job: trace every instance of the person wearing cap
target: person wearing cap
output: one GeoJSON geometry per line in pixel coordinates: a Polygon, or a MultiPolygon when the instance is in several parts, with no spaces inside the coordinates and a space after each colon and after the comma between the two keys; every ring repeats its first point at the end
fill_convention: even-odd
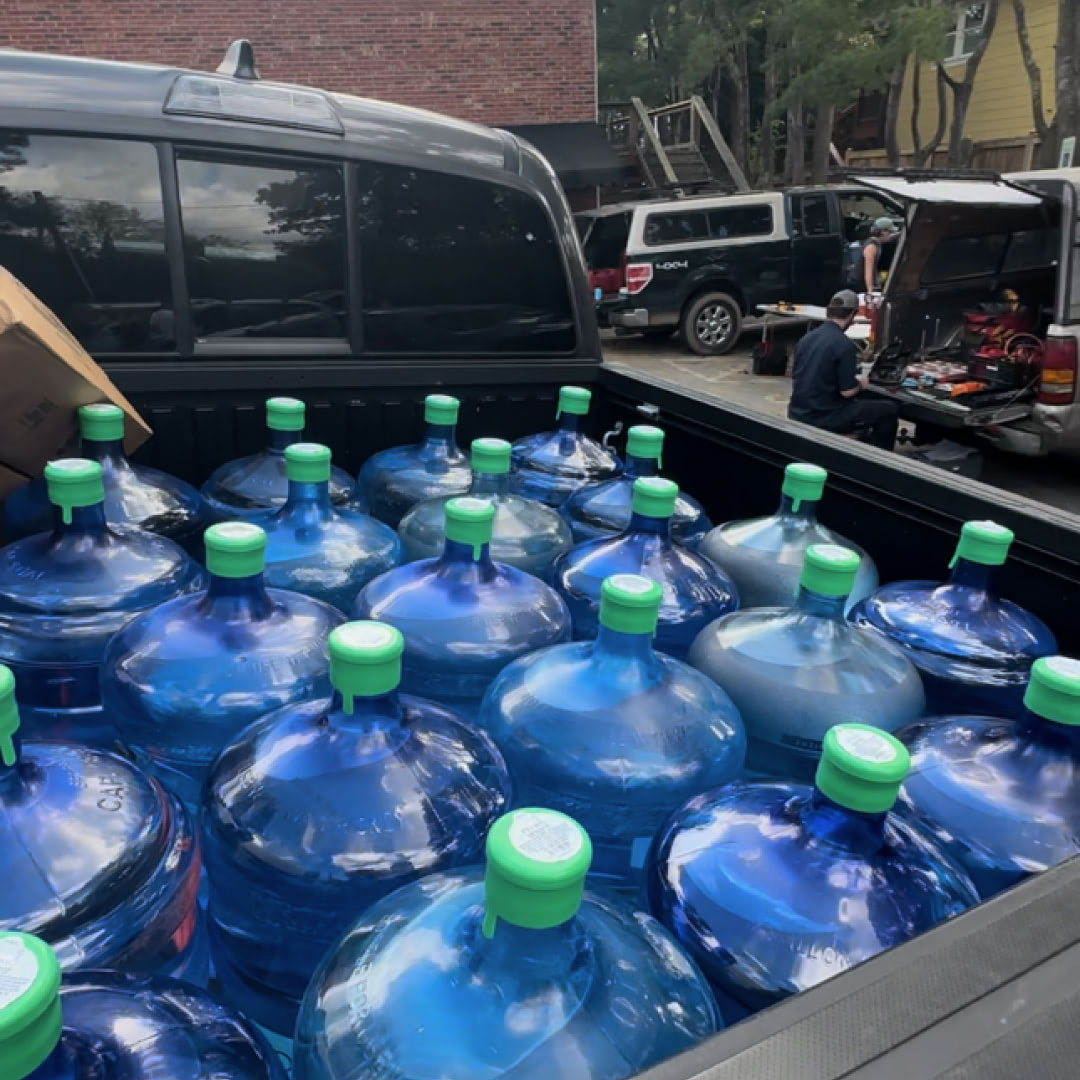
{"type": "Polygon", "coordinates": [[[879,267],[882,245],[895,237],[897,233],[893,220],[887,217],[881,217],[875,220],[871,228],[870,236],[863,246],[862,251],[860,286],[867,294],[880,291],[881,282],[879,267]]]}
{"type": "Polygon", "coordinates": [[[841,290],[832,297],[827,308],[825,322],[802,338],[795,350],[792,393],[788,409],[788,418],[839,434],[855,433],[860,440],[891,451],[896,439],[899,408],[894,402],[858,400],[858,394],[869,386],[866,376],[859,374],[856,346],[845,334],[856,316],[858,298],[852,290],[841,290]]]}

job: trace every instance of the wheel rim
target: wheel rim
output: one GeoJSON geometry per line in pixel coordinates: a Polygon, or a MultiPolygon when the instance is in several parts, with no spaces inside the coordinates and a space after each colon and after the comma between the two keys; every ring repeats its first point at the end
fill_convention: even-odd
{"type": "Polygon", "coordinates": [[[701,343],[708,347],[718,347],[726,341],[732,332],[733,321],[730,313],[727,308],[719,304],[710,304],[703,308],[697,315],[695,321],[695,333],[701,343]]]}

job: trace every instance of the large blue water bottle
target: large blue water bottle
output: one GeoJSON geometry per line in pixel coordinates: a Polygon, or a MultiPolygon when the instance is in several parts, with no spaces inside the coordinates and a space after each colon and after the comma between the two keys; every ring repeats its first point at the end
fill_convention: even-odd
{"type": "Polygon", "coordinates": [[[460,406],[457,397],[432,393],[425,398],[425,430],[421,443],[390,448],[370,457],[359,472],[357,480],[358,494],[367,501],[373,516],[395,528],[409,509],[423,500],[467,492],[471,482],[469,460],[456,443],[455,432],[460,406]]]}
{"type": "Polygon", "coordinates": [[[423,699],[399,695],[403,636],[385,623],[355,622],[336,628],[328,638],[333,698],[286,707],[247,728],[221,755],[211,771],[204,796],[202,824],[210,889],[209,909],[215,970],[229,999],[246,1014],[279,1034],[292,1035],[302,993],[325,952],[366,908],[391,891],[428,873],[481,861],[486,832],[509,804],[510,784],[504,761],[490,738],[449,711],[423,699]]]}
{"type": "Polygon", "coordinates": [[[127,759],[105,751],[69,743],[20,741],[14,677],[8,667],[0,666],[0,928],[33,932],[53,944],[65,969],[114,966],[137,972],[172,974],[197,982],[206,978],[207,953],[196,904],[200,862],[192,823],[180,803],[127,759]]]}
{"type": "Polygon", "coordinates": [[[815,773],[825,734],[837,722],[861,720],[891,732],[924,715],[924,693],[918,673],[901,651],[872,631],[853,626],[844,619],[844,609],[860,565],[857,553],[834,545],[815,545],[807,550],[798,598],[791,608],[749,609],[724,617],[703,630],[690,650],[689,662],[721,685],[738,707],[748,734],[747,768],[781,778],[811,779],[815,773]]]}
{"type": "Polygon", "coordinates": [[[47,464],[45,474],[54,516],[53,531],[26,538],[0,550],[0,661],[13,667],[19,682],[24,724],[30,734],[110,746],[117,736],[110,719],[102,713],[98,677],[108,640],[138,614],[179,595],[201,588],[204,579],[200,568],[172,541],[132,527],[106,523],[101,464],[81,459],[65,459],[47,464]]]}
{"type": "Polygon", "coordinates": [[[486,867],[432,876],[389,895],[362,918],[324,961],[305,996],[297,1028],[295,1080],[350,1080],[363,1076],[488,1080],[572,1077],[576,1080],[622,1080],[712,1034],[718,1021],[707,983],[671,937],[645,913],[633,915],[583,891],[591,853],[588,835],[576,822],[548,809],[520,809],[501,818],[488,834],[486,867]]]}
{"type": "Polygon", "coordinates": [[[348,505],[334,506],[330,498],[331,450],[321,444],[293,443],[284,452],[288,482],[288,498],[279,510],[269,511],[253,519],[266,533],[267,541],[264,579],[272,587],[293,590],[323,601],[344,612],[349,610],[359,590],[370,580],[401,562],[401,545],[393,529],[348,505]]]}
{"type": "MultiPolygon", "coordinates": [[[[82,458],[97,461],[103,468],[106,519],[111,523],[132,525],[168,537],[194,553],[199,549],[203,531],[209,522],[206,504],[196,488],[159,470],[130,464],[124,451],[124,412],[113,404],[93,404],[80,407],[78,413],[82,458]]],[[[8,542],[52,528],[52,510],[43,476],[15,491],[4,501],[4,534],[8,542]]]]}
{"type": "MultiPolygon", "coordinates": [[[[478,438],[471,445],[472,481],[468,495],[492,503],[495,509],[490,550],[492,559],[543,578],[547,577],[556,558],[570,549],[572,542],[569,526],[556,510],[538,501],[510,491],[511,445],[502,439],[478,438]]],[[[445,506],[451,496],[445,496],[418,503],[403,517],[398,529],[407,557],[411,560],[436,557],[442,552],[445,539],[445,506]]]]}
{"type": "Polygon", "coordinates": [[[716,527],[700,542],[699,549],[728,573],[738,587],[743,607],[785,606],[796,599],[806,550],[816,544],[838,545],[857,552],[861,560],[848,603],[849,607],[871,593],[878,585],[878,571],[871,558],[857,545],[822,525],[816,517],[827,479],[827,470],[807,463],[792,463],[785,468],[780,506],[775,514],[765,517],[730,522],[716,527]]]}
{"type": "Polygon", "coordinates": [[[928,718],[897,733],[911,751],[913,765],[901,795],[903,807],[940,841],[943,848],[967,870],[984,900],[1026,877],[1080,854],[1080,661],[1056,655],[1035,660],[1024,700],[1025,708],[1017,719],[965,716],[928,718]]]}
{"type": "Polygon", "coordinates": [[[217,1003],[206,991],[173,979],[144,977],[110,971],[90,971],[61,975],[55,956],[46,944],[29,934],[0,932],[0,1075],[10,1080],[286,1080],[278,1058],[259,1032],[241,1016],[217,1003]]]}
{"type": "Polygon", "coordinates": [[[1042,621],[1015,602],[999,598],[994,587],[994,570],[1006,561],[1014,535],[1010,529],[990,521],[969,521],[963,525],[947,582],[903,581],[885,585],[853,609],[849,616],[855,624],[876,630],[903,649],[918,669],[926,687],[928,714],[974,714],[1013,716],[1019,711],[1033,661],[1058,651],[1054,634],[1042,621]]]}
{"type": "MultiPolygon", "coordinates": [[[[659,428],[649,425],[635,425],[630,428],[627,435],[625,468],[620,475],[582,488],[569,497],[561,506],[561,512],[569,522],[576,543],[622,533],[629,526],[632,510],[632,492],[634,481],[640,477],[658,476],[661,468],[664,432],[659,428]]],[[[695,547],[712,525],[699,502],[684,492],[679,492],[671,519],[671,537],[680,544],[695,547]]]]}
{"type": "Polygon", "coordinates": [[[556,430],[524,437],[513,444],[513,490],[557,508],[573,493],[586,486],[616,475],[620,470],[620,464],[615,454],[585,434],[582,428],[591,403],[591,392],[581,387],[563,386],[559,393],[556,430]]]}
{"type": "Polygon", "coordinates": [[[715,986],[751,1008],[764,1007],[817,984],[936,925],[977,902],[977,893],[964,871],[900,814],[890,813],[909,765],[908,752],[893,736],[864,724],[841,724],[829,730],[813,786],[780,782],[738,783],[695,797],[675,813],[656,839],[648,871],[651,909],[697,960],[715,986]]]}
{"type": "Polygon", "coordinates": [[[325,642],[330,631],[345,620],[341,613],[327,604],[295,592],[267,588],[263,575],[266,538],[261,528],[245,521],[213,525],[204,535],[210,584],[205,592],[171,601],[136,619],[110,641],[102,674],[102,698],[124,741],[137,750],[162,782],[193,808],[197,807],[205,773],[219,751],[252,721],[279,707],[330,693],[325,642]]]}
{"type": "Polygon", "coordinates": [[[552,588],[530,574],[492,561],[490,546],[495,510],[490,502],[459,496],[446,503],[445,543],[441,556],[395,568],[368,584],[358,597],[354,611],[357,618],[387,622],[401,630],[405,640],[402,687],[405,692],[437,700],[473,718],[490,681],[510,662],[536,649],[569,639],[570,619],[564,601],[552,588]]]}
{"type": "Polygon", "coordinates": [[[505,669],[486,693],[479,719],[502,749],[513,777],[516,803],[551,807],[573,815],[588,831],[594,846],[593,872],[619,885],[637,884],[650,841],[671,810],[695,793],[733,780],[744,764],[746,741],[741,719],[727,695],[709,679],[687,665],[654,651],[653,644],[662,592],[656,583],[637,575],[616,575],[604,581],[598,635],[593,642],[560,644],[519,659],[505,669]]]}
{"type": "Polygon", "coordinates": [[[626,530],[616,537],[605,537],[579,545],[555,564],[553,582],[566,600],[572,616],[575,638],[589,640],[596,636],[603,581],[614,574],[641,574],[658,583],[663,592],[655,647],[668,654],[684,660],[697,634],[710,622],[737,609],[740,600],[733,582],[709,559],[672,541],[671,522],[679,491],[676,483],[658,476],[635,480],[633,490],[633,512],[626,530]]]}
{"type": "MultiPolygon", "coordinates": [[[[284,505],[289,489],[284,453],[288,446],[304,441],[306,405],[302,401],[287,397],[273,397],[266,400],[267,447],[258,453],[228,462],[214,471],[203,486],[202,492],[216,521],[249,519],[263,509],[284,505]]],[[[347,504],[355,498],[356,486],[351,476],[343,469],[332,467],[329,488],[331,500],[335,505],[347,504]]]]}

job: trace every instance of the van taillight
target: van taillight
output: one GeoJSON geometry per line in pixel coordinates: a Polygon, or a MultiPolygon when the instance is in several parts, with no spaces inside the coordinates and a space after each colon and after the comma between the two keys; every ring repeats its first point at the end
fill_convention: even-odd
{"type": "Polygon", "coordinates": [[[1073,403],[1075,399],[1078,362],[1078,342],[1076,337],[1071,336],[1053,337],[1047,339],[1041,370],[1038,398],[1039,404],[1052,405],[1064,405],[1073,403]]]}
{"type": "Polygon", "coordinates": [[[653,264],[628,263],[625,272],[625,282],[628,294],[633,295],[641,292],[651,281],[653,277],[653,264]]]}

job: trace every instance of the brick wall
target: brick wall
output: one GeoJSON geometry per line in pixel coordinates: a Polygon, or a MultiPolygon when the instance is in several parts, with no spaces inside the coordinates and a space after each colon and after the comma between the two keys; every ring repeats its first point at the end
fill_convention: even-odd
{"type": "Polygon", "coordinates": [[[0,46],[175,65],[212,71],[232,39],[248,36],[253,42],[261,75],[417,106],[488,124],[555,123],[596,119],[594,0],[260,0],[4,0],[0,20],[0,46]]]}

